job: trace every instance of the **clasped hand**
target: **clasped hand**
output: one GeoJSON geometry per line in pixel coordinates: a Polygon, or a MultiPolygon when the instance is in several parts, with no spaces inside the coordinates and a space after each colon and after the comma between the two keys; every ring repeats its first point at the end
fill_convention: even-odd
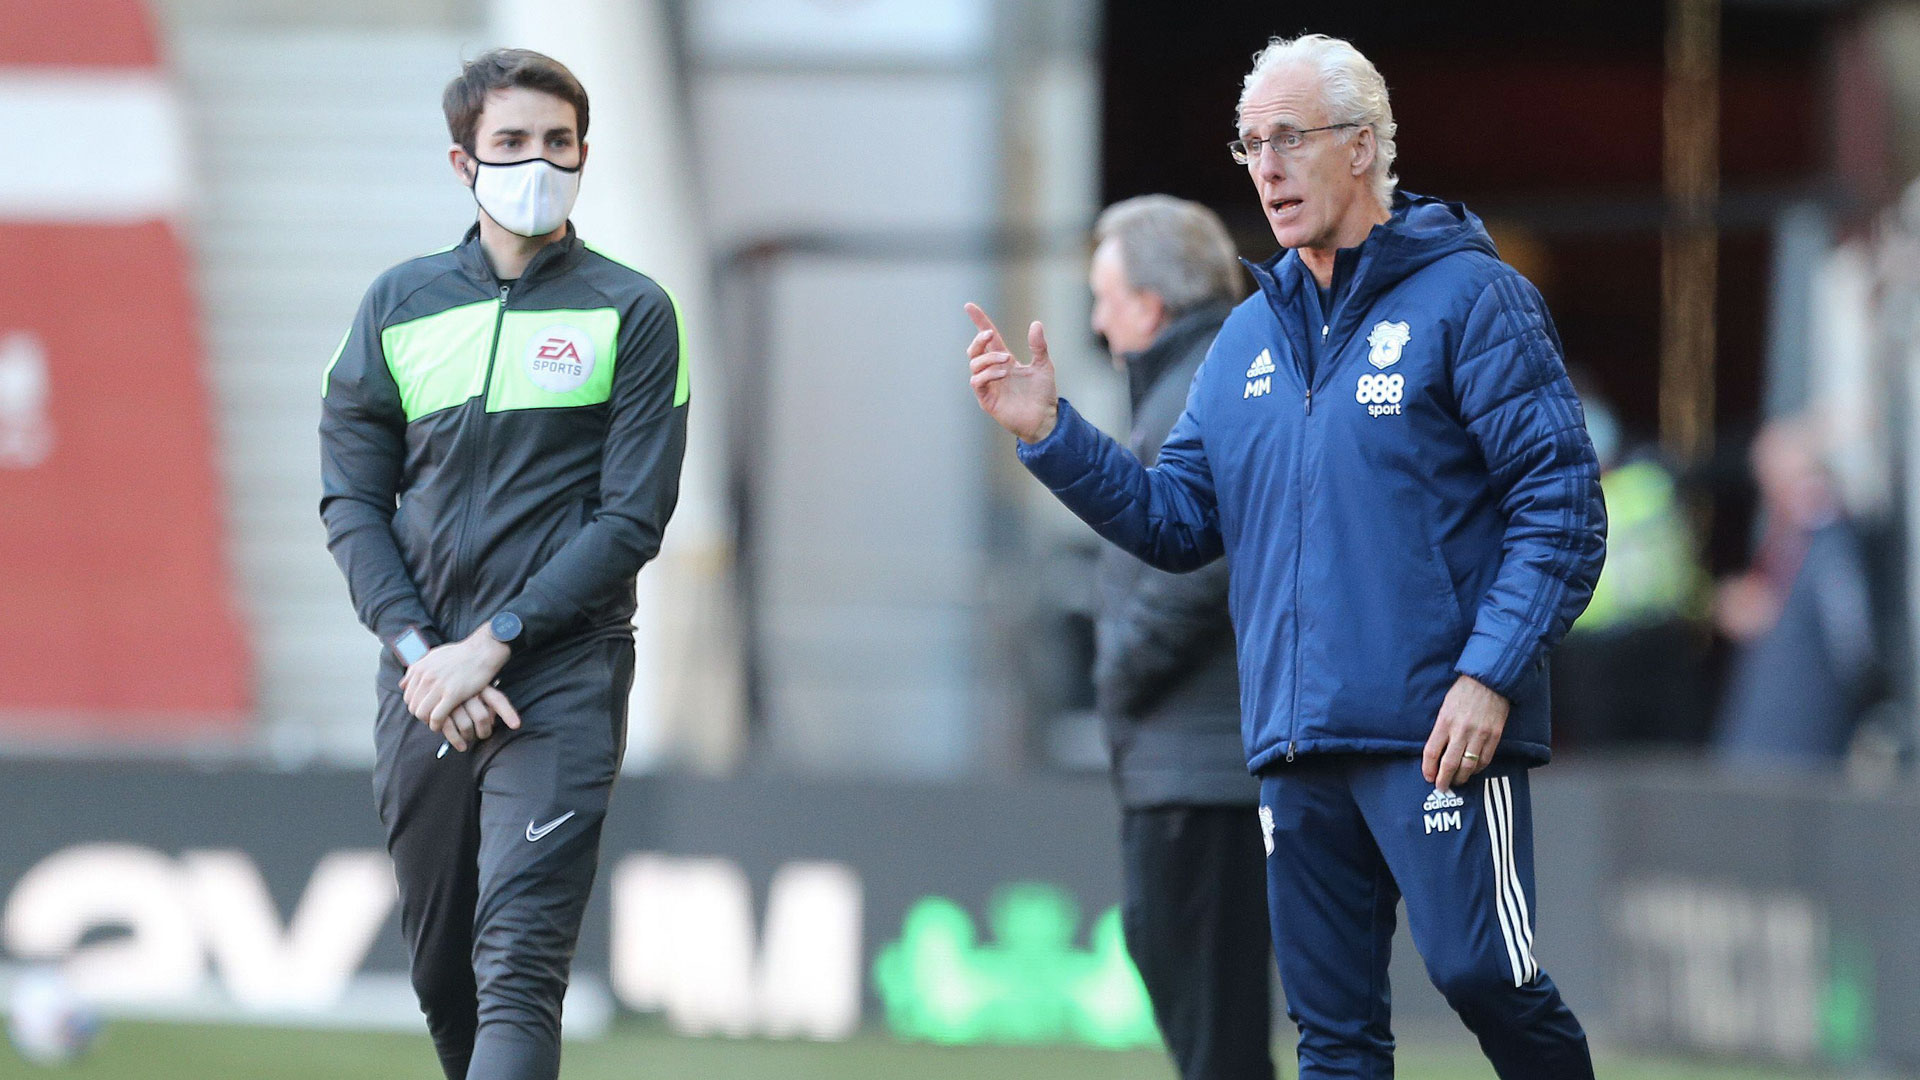
{"type": "Polygon", "coordinates": [[[408,710],[456,750],[463,752],[492,735],[496,718],[510,728],[518,729],[522,722],[506,695],[492,683],[511,654],[508,646],[493,638],[484,625],[466,639],[437,646],[408,668],[399,684],[408,710]]]}

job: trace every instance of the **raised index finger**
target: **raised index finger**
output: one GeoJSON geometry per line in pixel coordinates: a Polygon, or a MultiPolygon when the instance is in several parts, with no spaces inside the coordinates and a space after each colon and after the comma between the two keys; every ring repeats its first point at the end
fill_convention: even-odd
{"type": "Polygon", "coordinates": [[[970,302],[964,305],[966,312],[977,328],[992,334],[992,340],[990,346],[992,351],[1008,351],[1003,338],[997,328],[981,307],[970,302]]]}

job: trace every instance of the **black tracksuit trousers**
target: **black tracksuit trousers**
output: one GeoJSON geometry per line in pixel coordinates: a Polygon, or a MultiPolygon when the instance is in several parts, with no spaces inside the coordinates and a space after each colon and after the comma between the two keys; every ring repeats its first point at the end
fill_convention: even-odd
{"type": "Polygon", "coordinates": [[[1255,806],[1176,805],[1122,810],[1122,847],[1124,882],[1123,923],[1127,947],[1145,983],[1157,1022],[1182,1080],[1272,1080],[1271,952],[1263,843],[1255,806]]]}
{"type": "Polygon", "coordinates": [[[523,720],[518,732],[497,724],[493,737],[464,753],[454,751],[408,712],[397,688],[400,670],[390,658],[381,668],[375,792],[399,886],[402,929],[410,951],[412,980],[447,1080],[554,1080],[559,1073],[561,1008],[583,912],[595,877],[601,828],[624,747],[627,702],[634,673],[634,647],[630,638],[571,643],[505,669],[499,683],[523,720]]]}

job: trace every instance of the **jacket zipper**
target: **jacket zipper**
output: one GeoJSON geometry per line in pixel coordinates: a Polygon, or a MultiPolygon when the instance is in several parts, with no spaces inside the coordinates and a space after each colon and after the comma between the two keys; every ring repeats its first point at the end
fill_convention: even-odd
{"type": "MultiPolygon", "coordinates": [[[[1311,416],[1313,391],[1312,380],[1309,378],[1306,393],[1306,413],[1311,416]]],[[[1321,334],[1321,341],[1324,345],[1330,330],[1330,324],[1323,323],[1321,334]]],[[[1315,363],[1314,367],[1315,377],[1319,372],[1319,364],[1315,363]]]]}
{"type": "MultiPolygon", "coordinates": [[[[461,578],[461,587],[453,592],[457,604],[467,604],[469,570],[466,549],[472,533],[477,506],[487,487],[487,435],[489,428],[485,413],[502,328],[511,288],[509,284],[500,284],[498,292],[498,303],[480,395],[481,410],[475,455],[479,470],[479,482],[468,486],[466,511],[455,547],[455,566],[461,578]]],[[[472,611],[461,611],[462,615],[471,618],[472,611]]]]}
{"type": "MultiPolygon", "coordinates": [[[[1295,552],[1294,603],[1296,622],[1292,712],[1289,721],[1285,760],[1290,763],[1295,760],[1295,735],[1300,702],[1301,652],[1299,627],[1301,586],[1300,577],[1302,562],[1300,551],[1304,544],[1304,499],[1301,512],[1298,516],[1295,552]]],[[[1296,358],[1296,369],[1301,374],[1305,388],[1303,402],[1305,416],[1311,416],[1313,391],[1312,380],[1296,358]]],[[[1303,425],[1300,448],[1296,454],[1295,469],[1295,490],[1299,489],[1304,470],[1306,430],[1303,425]]],[[[1268,296],[1271,307],[1274,294],[1273,278],[1254,266],[1254,276],[1268,296]]],[[[1321,337],[1322,343],[1330,336],[1330,319],[1323,322],[1321,337]]],[[[1275,313],[1284,323],[1285,317],[1276,306],[1275,313]]]]}
{"type": "MultiPolygon", "coordinates": [[[[1296,516],[1297,531],[1295,549],[1294,596],[1295,621],[1293,699],[1289,719],[1286,759],[1290,764],[1294,759],[1294,742],[1301,705],[1302,661],[1303,652],[1301,642],[1304,630],[1304,614],[1301,602],[1302,593],[1301,584],[1304,562],[1302,555],[1305,538],[1304,524],[1306,503],[1303,485],[1305,457],[1309,432],[1303,421],[1299,446],[1296,452],[1295,490],[1301,493],[1296,516]]],[[[1305,402],[1305,415],[1311,417],[1312,387],[1308,386],[1305,402]]]]}
{"type": "MultiPolygon", "coordinates": [[[[1295,760],[1295,746],[1294,739],[1300,707],[1302,614],[1300,581],[1303,562],[1300,554],[1304,546],[1305,500],[1302,496],[1297,520],[1297,530],[1295,550],[1294,605],[1296,623],[1292,711],[1290,715],[1285,759],[1289,764],[1295,760]]],[[[1308,432],[1303,424],[1299,448],[1296,454],[1295,491],[1303,491],[1304,462],[1308,432]]],[[[1304,414],[1309,418],[1312,414],[1313,388],[1312,379],[1303,372],[1303,380],[1306,384],[1304,399],[1304,414]]],[[[1330,328],[1330,324],[1323,324],[1321,337],[1324,342],[1330,328]]],[[[1313,368],[1317,374],[1320,358],[1316,357],[1313,368]]]]}

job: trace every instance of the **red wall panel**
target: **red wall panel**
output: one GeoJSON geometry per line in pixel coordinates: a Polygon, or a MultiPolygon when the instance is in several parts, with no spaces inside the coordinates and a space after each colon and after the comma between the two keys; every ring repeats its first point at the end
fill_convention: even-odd
{"type": "MultiPolygon", "coordinates": [[[[70,196],[51,203],[0,177],[0,737],[45,739],[67,734],[159,738],[232,733],[245,723],[250,695],[250,663],[229,580],[212,418],[190,260],[162,202],[178,165],[159,154],[125,161],[124,168],[155,170],[150,185],[84,175],[61,176],[70,196]]],[[[153,95],[166,97],[147,11],[131,0],[9,0],[0,16],[0,83],[17,107],[61,109],[95,80],[125,98],[128,76],[152,75],[153,95]]],[[[37,161],[85,160],[56,150],[37,161]]],[[[100,138],[102,131],[75,131],[72,139],[100,138]]]]}

